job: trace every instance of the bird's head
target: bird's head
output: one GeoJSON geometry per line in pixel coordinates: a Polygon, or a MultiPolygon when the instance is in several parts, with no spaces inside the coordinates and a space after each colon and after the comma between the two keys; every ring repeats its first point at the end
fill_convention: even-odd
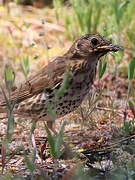
{"type": "Polygon", "coordinates": [[[98,59],[104,55],[111,51],[115,51],[114,52],[124,49],[123,48],[122,46],[112,44],[111,42],[102,36],[98,34],[87,34],[77,39],[70,49],[69,49],[68,53],[72,54],[72,58],[83,59],[88,57],[89,58],[94,59],[98,59]]]}

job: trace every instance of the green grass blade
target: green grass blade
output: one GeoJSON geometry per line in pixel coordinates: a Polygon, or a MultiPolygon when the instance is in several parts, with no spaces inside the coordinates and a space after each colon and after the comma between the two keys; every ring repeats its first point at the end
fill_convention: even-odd
{"type": "Polygon", "coordinates": [[[6,87],[8,90],[12,90],[11,89],[14,83],[15,79],[15,74],[12,68],[11,68],[7,66],[6,66],[4,70],[4,74],[6,87]]]}
{"type": "Polygon", "coordinates": [[[93,11],[92,6],[89,6],[87,10],[86,17],[86,23],[87,27],[86,25],[87,29],[87,33],[91,33],[91,29],[92,19],[92,15],[93,11]]]}
{"type": "Polygon", "coordinates": [[[1,86],[2,93],[4,97],[7,107],[9,111],[12,109],[11,104],[7,97],[3,88],[1,86]]]}
{"type": "Polygon", "coordinates": [[[99,64],[99,73],[98,74],[99,78],[103,78],[102,77],[105,71],[107,66],[107,62],[104,62],[104,65],[102,61],[100,61],[99,64]]]}
{"type": "Polygon", "coordinates": [[[131,95],[135,103],[135,95],[133,85],[131,81],[130,80],[130,85],[131,95]]]}
{"type": "Polygon", "coordinates": [[[55,150],[55,137],[51,135],[51,133],[47,125],[46,124],[45,122],[44,124],[47,134],[48,140],[50,147],[50,151],[53,157],[56,158],[57,156],[55,150]]]}
{"type": "Polygon", "coordinates": [[[10,141],[12,136],[14,132],[14,118],[12,114],[9,114],[8,120],[7,131],[6,137],[9,143],[9,141],[10,141]]]}
{"type": "Polygon", "coordinates": [[[63,122],[57,137],[56,139],[55,148],[58,159],[60,157],[63,151],[61,151],[61,147],[63,140],[64,132],[64,128],[66,124],[66,121],[63,122]]]}
{"type": "Polygon", "coordinates": [[[133,79],[135,66],[135,57],[133,58],[132,59],[129,63],[128,68],[128,79],[131,80],[133,79]]]}
{"type": "Polygon", "coordinates": [[[34,167],[32,163],[29,159],[27,155],[25,154],[24,158],[25,156],[25,162],[27,166],[28,169],[32,172],[33,172],[35,168],[34,167]]]}

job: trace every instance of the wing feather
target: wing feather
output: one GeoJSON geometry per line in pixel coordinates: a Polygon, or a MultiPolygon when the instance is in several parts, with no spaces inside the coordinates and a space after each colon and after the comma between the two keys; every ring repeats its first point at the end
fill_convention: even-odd
{"type": "Polygon", "coordinates": [[[43,91],[43,90],[52,88],[54,85],[60,82],[62,82],[63,77],[66,67],[66,63],[64,59],[64,57],[57,57],[54,61],[50,63],[45,67],[44,67],[38,71],[35,75],[30,76],[26,81],[26,82],[21,85],[21,87],[20,92],[19,89],[18,89],[12,92],[11,97],[11,101],[15,101],[17,97],[17,103],[21,102],[22,101],[35,95],[36,94],[38,94],[43,91]],[[17,93],[18,94],[18,98],[17,95],[17,93]],[[18,93],[19,92],[19,95],[18,93]]]}

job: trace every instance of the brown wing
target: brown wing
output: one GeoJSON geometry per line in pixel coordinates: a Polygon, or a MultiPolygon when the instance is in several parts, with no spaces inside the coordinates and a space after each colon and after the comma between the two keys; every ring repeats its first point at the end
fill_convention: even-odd
{"type": "Polygon", "coordinates": [[[19,89],[15,90],[11,95],[11,101],[16,100],[17,98],[17,103],[18,103],[26,99],[31,97],[36,94],[38,94],[43,91],[43,90],[52,88],[53,86],[62,81],[63,75],[65,71],[66,66],[66,62],[64,58],[65,57],[59,57],[54,60],[54,61],[50,63],[45,67],[39,70],[36,74],[29,77],[26,81],[26,82],[21,85],[20,92],[19,89]]]}

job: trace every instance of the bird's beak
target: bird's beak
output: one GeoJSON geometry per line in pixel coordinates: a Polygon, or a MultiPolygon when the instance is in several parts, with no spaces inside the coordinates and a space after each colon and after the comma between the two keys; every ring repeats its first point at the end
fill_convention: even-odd
{"type": "Polygon", "coordinates": [[[109,51],[107,52],[111,51],[115,51],[114,52],[125,49],[121,46],[119,45],[108,44],[110,45],[106,45],[97,47],[98,50],[101,51],[109,51]]]}

